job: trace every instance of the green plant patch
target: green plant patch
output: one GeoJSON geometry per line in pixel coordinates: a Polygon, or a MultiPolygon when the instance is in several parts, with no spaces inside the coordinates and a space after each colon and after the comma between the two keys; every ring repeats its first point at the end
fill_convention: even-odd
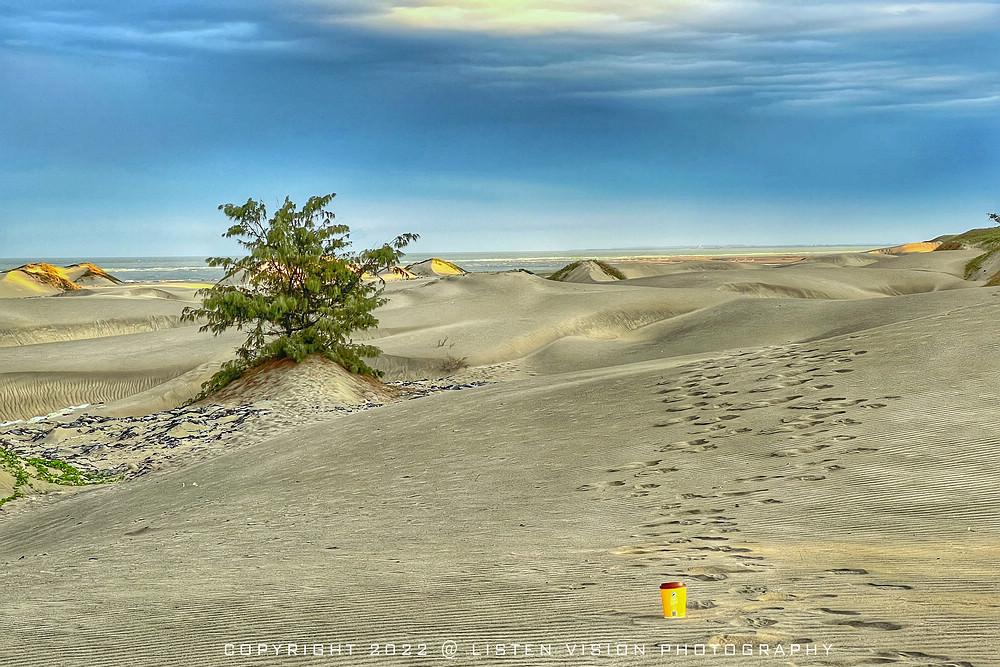
{"type": "Polygon", "coordinates": [[[0,508],[7,502],[24,497],[23,489],[31,486],[32,477],[40,481],[65,486],[79,486],[101,484],[118,481],[120,477],[84,472],[63,461],[40,458],[24,459],[6,448],[0,447],[0,466],[14,477],[13,493],[9,496],[0,499],[0,508]]]}
{"type": "Polygon", "coordinates": [[[946,235],[933,239],[942,243],[935,251],[952,250],[974,247],[989,251],[1000,248],[1000,227],[983,228],[973,229],[957,235],[946,235]]]}
{"type": "MultiPolygon", "coordinates": [[[[966,263],[964,276],[967,280],[972,278],[982,267],[985,262],[995,256],[1000,250],[1000,227],[992,227],[969,230],[961,234],[940,236],[934,241],[941,241],[941,245],[935,251],[958,250],[973,247],[987,251],[966,263]]],[[[994,275],[987,283],[988,286],[994,285],[998,275],[994,275]]]]}

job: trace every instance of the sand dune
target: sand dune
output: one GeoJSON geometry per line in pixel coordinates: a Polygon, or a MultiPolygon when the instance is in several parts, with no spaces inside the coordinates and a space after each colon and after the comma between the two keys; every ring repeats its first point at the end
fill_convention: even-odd
{"type": "Polygon", "coordinates": [[[199,387],[232,352],[242,339],[237,333],[215,337],[197,332],[197,324],[179,322],[182,307],[196,303],[193,288],[168,287],[149,289],[122,286],[92,291],[87,295],[5,300],[0,313],[0,421],[30,417],[73,405],[132,399],[133,408],[141,412],[148,405],[134,400],[142,392],[161,386],[164,393],[171,393],[167,383],[194,371],[181,396],[171,395],[168,401],[155,392],[148,396],[151,408],[166,409],[196,394],[199,387]]]}
{"type": "Polygon", "coordinates": [[[59,267],[45,263],[32,263],[6,271],[0,272],[0,298],[10,298],[58,294],[64,291],[82,289],[87,286],[111,286],[122,282],[91,263],[74,264],[67,267],[59,267]]]}
{"type": "Polygon", "coordinates": [[[225,405],[240,405],[262,401],[281,401],[285,404],[298,399],[304,406],[317,407],[319,403],[333,399],[336,405],[355,405],[390,401],[397,397],[399,392],[375,379],[351,374],[334,362],[318,356],[311,356],[299,363],[287,359],[272,361],[250,370],[243,376],[212,396],[210,400],[201,403],[217,403],[225,405]]]}
{"type": "Polygon", "coordinates": [[[589,283],[601,283],[624,279],[625,275],[619,270],[607,263],[597,260],[585,260],[572,263],[552,274],[548,279],[566,282],[589,283]]]}
{"type": "MultiPolygon", "coordinates": [[[[440,660],[445,641],[456,642],[455,665],[494,661],[578,665],[680,664],[985,665],[996,663],[1000,500],[994,490],[1000,433],[992,416],[997,401],[999,289],[960,279],[961,266],[975,250],[879,257],[874,263],[818,258],[784,266],[674,266],[606,284],[558,283],[525,274],[469,275],[392,283],[373,341],[387,352],[381,363],[392,379],[429,375],[455,357],[472,366],[456,372],[454,388],[400,401],[318,364],[281,374],[280,364],[238,390],[234,401],[270,400],[271,412],[246,422],[226,450],[199,439],[202,458],[158,458],[159,469],[119,483],[10,503],[0,513],[0,558],[5,601],[0,653],[13,664],[251,664],[269,659],[228,657],[226,647],[323,646],[324,655],[294,658],[306,664],[328,664],[330,644],[356,653],[336,659],[357,664],[405,664],[404,645],[440,660]],[[689,584],[688,618],[661,618],[658,585],[675,579],[689,584]],[[350,412],[326,410],[337,400],[360,400],[350,412]],[[712,646],[740,651],[739,657],[711,657],[712,646]],[[461,378],[493,380],[479,388],[461,378]]],[[[199,352],[192,326],[142,333],[11,347],[9,373],[105,373],[128,350],[128,368],[152,375],[169,366],[186,373],[232,342],[208,339],[199,352]]],[[[192,432],[221,433],[209,415],[154,416],[154,423],[192,432]]],[[[43,437],[70,443],[83,433],[65,434],[54,421],[43,437]]],[[[43,300],[85,303],[97,295],[43,300]]]]}
{"type": "Polygon", "coordinates": [[[874,250],[869,252],[876,254],[899,255],[909,253],[917,253],[932,252],[943,244],[939,241],[921,242],[909,243],[891,247],[874,250]]]}
{"type": "Polygon", "coordinates": [[[419,276],[431,277],[441,275],[460,275],[468,272],[453,263],[437,258],[433,258],[412,264],[406,267],[407,271],[419,276]]]}

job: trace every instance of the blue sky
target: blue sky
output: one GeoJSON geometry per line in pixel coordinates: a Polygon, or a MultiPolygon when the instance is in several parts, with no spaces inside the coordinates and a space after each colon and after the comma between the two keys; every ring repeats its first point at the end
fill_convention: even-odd
{"type": "Polygon", "coordinates": [[[333,209],[359,244],[374,245],[405,231],[422,234],[415,251],[528,250],[712,244],[894,244],[990,224],[985,213],[1000,209],[1000,2],[795,2],[772,0],[226,0],[220,1],[0,0],[0,256],[201,255],[235,250],[220,237],[228,223],[216,206],[253,197],[272,203],[336,191],[333,209]]]}

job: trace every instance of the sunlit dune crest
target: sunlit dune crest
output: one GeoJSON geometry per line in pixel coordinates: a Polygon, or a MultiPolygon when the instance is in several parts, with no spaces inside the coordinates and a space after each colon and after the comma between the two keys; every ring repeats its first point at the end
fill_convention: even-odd
{"type": "Polygon", "coordinates": [[[81,290],[86,286],[103,286],[121,283],[121,281],[92,263],[84,262],[61,267],[42,262],[23,265],[14,269],[0,272],[0,298],[23,296],[33,296],[53,294],[65,291],[81,290]]]}
{"type": "Polygon", "coordinates": [[[942,243],[938,241],[933,241],[929,242],[919,242],[909,243],[892,247],[869,251],[873,254],[881,254],[896,255],[908,253],[923,252],[930,252],[936,250],[942,243]]]}

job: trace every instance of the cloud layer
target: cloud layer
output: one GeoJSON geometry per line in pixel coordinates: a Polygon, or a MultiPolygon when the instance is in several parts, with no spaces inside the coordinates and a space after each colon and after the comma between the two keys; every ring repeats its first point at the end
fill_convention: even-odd
{"type": "MultiPolygon", "coordinates": [[[[678,243],[735,233],[729,226],[705,223],[730,214],[718,202],[741,202],[759,212],[753,228],[731,242],[772,241],[794,228],[797,242],[830,236],[821,216],[796,226],[817,203],[843,217],[866,201],[873,212],[859,228],[904,229],[889,213],[935,215],[959,205],[978,211],[992,207],[1000,145],[993,119],[1000,107],[1000,57],[992,46],[1000,24],[1000,4],[993,2],[783,2],[763,0],[653,0],[646,2],[574,0],[226,0],[205,5],[174,0],[139,5],[99,0],[9,0],[0,9],[0,121],[16,131],[0,135],[0,189],[13,194],[0,218],[0,235],[29,221],[57,226],[71,212],[95,220],[116,216],[135,221],[138,236],[155,217],[178,219],[191,209],[204,210],[207,225],[218,201],[340,188],[357,199],[357,223],[376,230],[406,209],[423,226],[425,242],[447,246],[450,226],[462,219],[463,246],[476,245],[475,219],[487,226],[522,220],[505,234],[524,249],[542,237],[537,226],[571,211],[592,230],[584,241],[569,233],[564,244],[609,245],[617,238],[599,231],[608,211],[625,209],[651,240],[667,224],[678,243]]],[[[18,245],[31,244],[32,233],[19,230],[18,245]]]]}

